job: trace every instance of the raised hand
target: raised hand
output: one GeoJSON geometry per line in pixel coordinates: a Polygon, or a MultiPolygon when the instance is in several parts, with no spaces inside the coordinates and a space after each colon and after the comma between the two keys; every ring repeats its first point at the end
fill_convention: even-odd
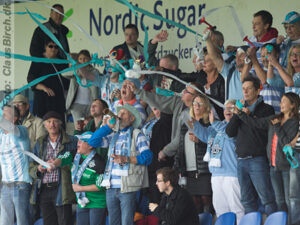
{"type": "Polygon", "coordinates": [[[168,32],[166,30],[162,30],[152,39],[151,43],[154,44],[158,43],[159,42],[163,42],[167,40],[168,36],[168,32]]]}

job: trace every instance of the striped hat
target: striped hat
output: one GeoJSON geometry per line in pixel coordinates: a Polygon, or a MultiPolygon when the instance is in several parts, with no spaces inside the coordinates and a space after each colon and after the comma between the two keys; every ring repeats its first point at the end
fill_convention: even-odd
{"type": "Polygon", "coordinates": [[[300,21],[300,17],[299,13],[295,12],[296,11],[292,11],[288,13],[285,18],[285,21],[282,22],[282,24],[292,24],[298,21],[300,21]]]}

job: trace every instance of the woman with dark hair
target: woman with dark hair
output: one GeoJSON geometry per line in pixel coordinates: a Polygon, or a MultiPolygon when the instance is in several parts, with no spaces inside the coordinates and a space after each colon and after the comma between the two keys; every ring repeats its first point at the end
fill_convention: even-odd
{"type": "MultiPolygon", "coordinates": [[[[36,85],[32,86],[34,92],[33,109],[33,114],[41,118],[49,111],[55,111],[59,113],[65,119],[65,92],[69,86],[69,81],[63,77],[59,74],[47,78],[36,85]]],[[[29,83],[36,79],[44,76],[49,74],[53,74],[61,71],[65,69],[69,65],[65,64],[44,63],[36,62],[32,62],[28,74],[27,79],[28,83],[29,83]]],[[[50,39],[47,39],[44,44],[45,50],[43,54],[45,58],[52,59],[58,58],[59,47],[50,39]]]]}
{"type": "Polygon", "coordinates": [[[290,143],[294,138],[297,135],[299,123],[299,116],[298,112],[299,106],[299,96],[294,93],[290,92],[283,94],[280,104],[280,114],[270,116],[270,117],[255,119],[249,116],[244,112],[236,108],[235,112],[243,122],[250,124],[258,129],[263,129],[268,130],[267,154],[270,165],[270,174],[272,185],[274,190],[278,211],[289,211],[290,205],[289,197],[290,175],[290,164],[283,150],[284,146],[290,143]]]}
{"type": "MultiPolygon", "coordinates": [[[[180,138],[177,155],[175,157],[175,162],[174,166],[179,172],[182,177],[186,177],[186,188],[192,196],[195,204],[197,208],[198,213],[205,211],[207,212],[212,211],[212,197],[211,178],[211,174],[208,168],[208,163],[203,160],[203,158],[206,152],[207,144],[199,140],[191,130],[190,130],[185,121],[185,122],[181,127],[180,134],[180,138]]],[[[210,125],[209,120],[209,115],[211,108],[209,101],[207,97],[203,95],[198,94],[193,97],[192,105],[190,108],[189,116],[198,121],[202,126],[207,127],[210,125]]]]}

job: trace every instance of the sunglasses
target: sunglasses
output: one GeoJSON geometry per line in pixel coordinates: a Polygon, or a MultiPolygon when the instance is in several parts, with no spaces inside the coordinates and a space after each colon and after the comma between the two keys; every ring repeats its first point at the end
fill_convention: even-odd
{"type": "Polygon", "coordinates": [[[48,47],[52,49],[53,48],[58,49],[58,46],[56,45],[48,45],[48,47]]]}

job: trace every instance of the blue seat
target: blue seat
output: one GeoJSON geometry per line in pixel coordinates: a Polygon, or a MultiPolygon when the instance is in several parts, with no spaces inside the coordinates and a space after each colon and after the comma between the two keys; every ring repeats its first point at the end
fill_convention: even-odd
{"type": "Polygon", "coordinates": [[[287,223],[287,213],[283,211],[279,211],[279,212],[272,213],[272,214],[268,216],[264,224],[265,225],[274,225],[272,224],[281,225],[286,225],[287,223]]]}
{"type": "Polygon", "coordinates": [[[37,220],[34,224],[35,225],[43,225],[43,219],[41,218],[37,220]]]}
{"type": "Polygon", "coordinates": [[[231,212],[230,212],[222,214],[218,217],[215,223],[215,225],[235,225],[236,223],[236,217],[235,213],[231,212]]]}
{"type": "Polygon", "coordinates": [[[250,212],[252,213],[248,213],[243,216],[239,223],[239,225],[260,225],[262,220],[262,217],[260,212],[250,212]]]}
{"type": "Polygon", "coordinates": [[[201,213],[197,216],[199,217],[200,225],[212,225],[212,214],[207,212],[203,213],[201,213]]]}

